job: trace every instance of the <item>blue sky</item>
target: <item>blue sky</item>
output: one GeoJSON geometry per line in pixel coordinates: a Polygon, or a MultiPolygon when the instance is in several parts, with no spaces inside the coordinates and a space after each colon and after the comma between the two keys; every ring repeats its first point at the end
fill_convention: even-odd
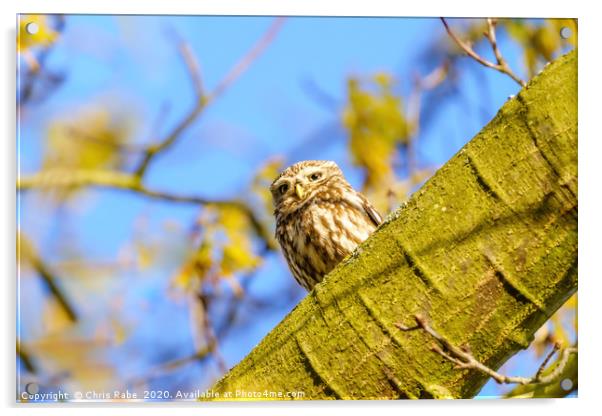
{"type": "MultiPolygon", "coordinates": [[[[297,17],[288,19],[276,39],[251,67],[218,99],[169,151],[152,165],[146,182],[149,187],[216,198],[234,197],[245,189],[257,168],[269,157],[284,156],[288,162],[311,158],[336,160],[354,185],[359,186],[362,176],[353,168],[345,150],[346,134],[339,120],[346,96],[346,81],[351,75],[370,76],[379,71],[396,74],[400,91],[406,95],[414,72],[427,73],[431,68],[423,53],[445,33],[439,19],[297,17]],[[331,98],[332,106],[321,103],[309,92],[311,84],[331,98]]],[[[188,76],[170,35],[174,31],[189,43],[200,63],[205,87],[209,91],[268,28],[272,17],[112,16],[68,15],[65,31],[49,57],[49,67],[64,72],[67,80],[45,101],[31,109],[21,121],[20,156],[22,175],[40,168],[47,124],[56,117],[68,117],[89,104],[100,102],[135,115],[140,121],[135,131],[136,142],[147,143],[168,131],[191,106],[194,96],[188,76]]],[[[115,259],[134,231],[134,225],[142,214],[148,219],[148,232],[160,234],[166,218],[184,225],[191,223],[197,214],[197,208],[153,201],[117,191],[91,191],[78,199],[79,209],[68,209],[69,226],[56,224],[56,214],[38,210],[40,200],[34,193],[22,197],[21,225],[49,261],[61,261],[60,240],[74,234],[83,251],[92,259],[115,259]]],[[[153,356],[153,351],[164,351],[171,358],[192,353],[187,306],[164,296],[174,269],[167,267],[148,271],[146,275],[107,280],[95,299],[90,299],[73,276],[64,276],[64,284],[85,312],[88,333],[103,320],[104,305],[124,292],[123,320],[139,315],[141,303],[153,305],[145,322],[136,321],[132,335],[109,355],[124,376],[142,372],[163,357],[153,356]],[[150,352],[139,348],[144,342],[157,346],[150,352]],[[141,354],[138,361],[131,360],[132,350],[141,354]],[[161,336],[164,330],[171,330],[170,338],[161,336]]],[[[518,87],[511,79],[467,61],[462,68],[472,66],[460,80],[458,97],[444,104],[422,129],[418,151],[421,165],[441,166],[488,121],[518,87]]],[[[291,301],[256,320],[238,321],[235,332],[220,347],[228,365],[236,364],[294,305],[304,294],[299,289],[291,301]]],[[[291,279],[279,255],[269,255],[248,289],[264,299],[272,299],[288,287],[291,279]]],[[[187,366],[156,382],[173,385],[208,382],[216,373],[206,367],[187,366]]],[[[33,302],[21,303],[31,309],[22,315],[23,339],[34,339],[42,331],[33,321],[33,302]]],[[[524,75],[518,47],[502,38],[500,43],[507,59],[524,75]]],[[[512,369],[527,373],[536,367],[531,356],[513,363],[512,369]]],[[[25,285],[36,297],[43,294],[30,280],[25,285]]],[[[490,382],[481,393],[490,396],[499,390],[490,382]]]]}

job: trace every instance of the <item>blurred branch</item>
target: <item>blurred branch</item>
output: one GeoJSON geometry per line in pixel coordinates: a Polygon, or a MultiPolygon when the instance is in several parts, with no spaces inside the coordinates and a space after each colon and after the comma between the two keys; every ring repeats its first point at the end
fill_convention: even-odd
{"type": "Polygon", "coordinates": [[[158,143],[149,145],[146,149],[142,160],[134,172],[138,177],[142,178],[153,158],[159,153],[173,145],[180,135],[194,122],[204,109],[208,101],[203,91],[202,80],[199,66],[189,44],[178,38],[178,50],[187,69],[195,91],[195,104],[188,114],[182,119],[166,137],[158,143]]]}
{"type": "MultiPolygon", "coordinates": [[[[55,42],[48,46],[44,47],[36,53],[28,49],[23,49],[17,52],[23,58],[27,65],[27,70],[19,67],[19,71],[24,73],[19,73],[17,82],[18,94],[17,106],[19,111],[26,105],[35,100],[42,101],[64,81],[64,75],[59,72],[52,71],[47,68],[47,60],[49,55],[54,49],[55,42]],[[38,88],[42,84],[45,88],[38,88]]],[[[54,25],[53,29],[59,37],[65,29],[65,16],[60,14],[53,15],[54,21],[54,25]]]]}
{"type": "MultiPolygon", "coordinates": [[[[141,149],[144,155],[140,163],[133,173],[105,170],[76,170],[58,169],[42,171],[17,179],[17,191],[35,189],[70,188],[87,186],[123,190],[133,192],[154,199],[182,203],[188,203],[201,205],[234,206],[242,210],[249,218],[256,234],[264,241],[266,251],[277,248],[270,231],[247,204],[238,200],[213,200],[193,195],[182,195],[150,189],[143,185],[144,175],[155,156],[163,152],[173,145],[181,135],[199,116],[211,100],[222,94],[234,81],[240,77],[274,39],[283,23],[284,18],[277,18],[264,35],[232,69],[217,86],[212,94],[204,94],[200,68],[189,45],[179,39],[178,48],[192,81],[196,96],[195,105],[163,140],[141,149]]],[[[60,296],[58,289],[49,278],[49,287],[60,296]]],[[[40,274],[46,278],[53,277],[48,273],[40,274]]],[[[38,271],[47,272],[44,267],[38,271]]]]}
{"type": "Polygon", "coordinates": [[[50,271],[46,265],[42,262],[40,258],[31,259],[33,266],[44,281],[53,295],[69,318],[73,322],[77,322],[78,317],[69,300],[68,301],[66,296],[56,283],[56,278],[50,271]]]}
{"type": "Polygon", "coordinates": [[[195,362],[201,362],[210,357],[214,347],[210,342],[206,347],[190,355],[163,363],[149,370],[145,375],[137,377],[125,383],[127,386],[135,387],[147,384],[148,382],[188,364],[195,362]]]}
{"type": "Polygon", "coordinates": [[[202,290],[195,295],[194,299],[202,309],[203,313],[201,318],[202,322],[202,327],[207,344],[221,372],[226,372],[227,368],[225,360],[219,350],[219,344],[218,339],[209,315],[209,306],[210,298],[202,290]]]}
{"type": "MultiPolygon", "coordinates": [[[[224,359],[219,352],[218,343],[218,336],[213,328],[208,312],[210,297],[202,293],[194,294],[194,301],[199,303],[203,311],[201,319],[203,331],[207,341],[203,347],[199,348],[193,353],[184,357],[171,360],[161,364],[153,368],[144,375],[136,378],[127,383],[128,386],[137,386],[145,384],[149,381],[157,378],[164,374],[175,370],[191,363],[197,362],[201,363],[208,358],[213,357],[222,372],[227,370],[226,364],[224,359]]],[[[231,305],[235,305],[239,302],[230,302],[231,305]]]]}
{"type": "Polygon", "coordinates": [[[136,189],[139,185],[139,179],[134,175],[117,171],[103,170],[81,170],[59,169],[52,169],[17,178],[17,190],[22,191],[39,188],[43,189],[60,188],[67,188],[85,186],[104,187],[120,189],[136,189]]]}
{"type": "Polygon", "coordinates": [[[422,99],[423,92],[432,90],[442,84],[446,78],[449,70],[450,63],[447,59],[444,63],[422,78],[417,72],[414,77],[414,87],[408,99],[408,103],[407,118],[410,129],[408,136],[408,150],[407,154],[408,164],[408,177],[412,180],[417,169],[416,145],[416,141],[420,131],[420,126],[422,99]]]}
{"type": "Polygon", "coordinates": [[[16,346],[16,351],[18,356],[28,372],[33,374],[37,372],[37,370],[33,362],[29,353],[21,344],[19,339],[17,337],[16,346]]]}
{"type": "MultiPolygon", "coordinates": [[[[563,380],[559,383],[557,382],[523,385],[519,385],[509,392],[504,395],[508,398],[558,398],[565,397],[569,394],[578,389],[578,354],[571,354],[556,380],[563,380]],[[565,380],[571,381],[567,386],[565,380]]],[[[546,372],[553,371],[558,368],[558,364],[563,364],[562,356],[546,370],[546,372]]]]}
{"type": "Polygon", "coordinates": [[[495,55],[497,63],[490,62],[477,54],[469,44],[463,41],[455,35],[444,18],[440,17],[441,20],[448,34],[459,47],[469,56],[484,66],[494,69],[509,76],[522,87],[526,86],[526,82],[517,76],[511,69],[503,57],[498,47],[496,38],[495,29],[496,22],[490,18],[487,19],[488,30],[484,34],[487,38],[495,55]]]}
{"type": "Polygon", "coordinates": [[[204,97],[204,91],[202,78],[201,73],[200,66],[189,44],[180,40],[179,45],[179,50],[181,55],[188,70],[189,75],[195,91],[197,98],[204,97]]]}
{"type": "Polygon", "coordinates": [[[551,352],[547,355],[534,376],[530,377],[509,376],[503,375],[488,367],[477,360],[472,354],[468,348],[460,348],[454,345],[432,328],[424,317],[420,315],[415,315],[416,326],[409,327],[396,322],[395,326],[403,331],[410,331],[418,329],[422,329],[434,338],[440,344],[433,344],[431,350],[437,353],[456,365],[458,369],[473,369],[481,372],[493,378],[498,384],[518,384],[525,385],[529,384],[550,383],[558,379],[564,370],[571,354],[577,354],[577,347],[572,347],[566,348],[561,350],[559,344],[555,344],[551,352]],[[560,355],[556,366],[553,370],[546,373],[546,366],[550,359],[560,350],[560,355]]]}
{"type": "Polygon", "coordinates": [[[328,111],[338,111],[341,104],[338,99],[334,97],[319,85],[312,77],[307,77],[302,80],[300,85],[309,98],[311,98],[314,102],[322,107],[328,111]]]}
{"type": "Polygon", "coordinates": [[[286,18],[284,17],[276,17],[273,22],[261,39],[252,47],[250,51],[237,62],[210,95],[210,99],[213,100],[219,96],[235,81],[240,77],[257,58],[272,42],[281,28],[286,18]]]}
{"type": "Polygon", "coordinates": [[[280,17],[275,19],[274,23],[270,26],[262,38],[260,38],[247,54],[240,59],[212,92],[208,94],[204,93],[200,71],[200,68],[188,44],[182,41],[179,42],[179,51],[186,66],[193,84],[196,96],[195,101],[195,105],[164,139],[155,144],[149,145],[146,149],[143,159],[135,170],[135,174],[141,179],[149,165],[156,155],[164,151],[173,145],[185,130],[196,121],[208,104],[208,103],[224,93],[227,88],[246,71],[249,67],[273,40],[278,32],[283,23],[284,19],[280,17]]]}
{"type": "Polygon", "coordinates": [[[17,191],[23,191],[38,189],[68,188],[84,186],[114,189],[128,191],[154,199],[172,202],[202,205],[228,206],[240,209],[248,216],[255,231],[259,237],[265,241],[266,249],[271,250],[276,248],[270,230],[258,217],[252,209],[244,202],[236,199],[228,200],[214,200],[194,195],[184,195],[149,189],[142,184],[139,177],[134,174],[105,170],[64,170],[54,169],[18,178],[17,183],[17,191]]]}
{"type": "MultiPolygon", "coordinates": [[[[202,293],[195,296],[201,303],[204,310],[202,319],[204,329],[210,329],[210,333],[208,333],[207,342],[204,346],[188,356],[167,361],[154,367],[143,376],[138,377],[128,382],[127,385],[132,386],[138,386],[146,384],[150,380],[155,379],[166,373],[177,370],[179,368],[195,362],[201,363],[212,356],[220,367],[222,372],[226,371],[226,364],[223,358],[218,351],[218,344],[219,340],[224,339],[228,332],[234,325],[241,308],[245,303],[244,301],[255,303],[255,301],[247,296],[242,300],[236,297],[227,301],[228,307],[227,312],[220,312],[220,316],[224,317],[222,325],[216,328],[213,327],[209,318],[209,304],[217,300],[216,296],[209,293],[202,293]]],[[[246,294],[246,288],[252,279],[251,276],[247,276],[241,283],[246,294]]],[[[255,306],[262,307],[274,306],[274,302],[265,302],[255,306]]],[[[289,296],[284,303],[289,302],[293,298],[289,296]]],[[[284,299],[278,299],[280,303],[284,299]]]]}
{"type": "Polygon", "coordinates": [[[25,257],[37,273],[43,280],[54,297],[71,322],[76,322],[78,318],[77,314],[67,297],[57,283],[57,279],[50,269],[40,258],[37,254],[33,246],[19,232],[17,235],[18,259],[25,257]]]}

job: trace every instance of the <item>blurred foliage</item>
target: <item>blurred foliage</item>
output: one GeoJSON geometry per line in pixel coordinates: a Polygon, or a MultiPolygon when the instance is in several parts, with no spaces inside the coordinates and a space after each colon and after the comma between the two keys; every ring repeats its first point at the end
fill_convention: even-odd
{"type": "Polygon", "coordinates": [[[577,22],[573,19],[547,19],[539,21],[536,23],[522,19],[501,19],[499,23],[504,26],[511,38],[517,42],[523,50],[523,59],[530,78],[536,74],[541,66],[553,60],[556,55],[568,46],[577,47],[577,22]],[[561,35],[561,30],[566,27],[571,35],[565,40],[561,35]]]}
{"type": "Polygon", "coordinates": [[[175,278],[176,285],[187,290],[198,291],[204,283],[216,286],[223,281],[227,282],[238,297],[243,296],[243,290],[235,278],[236,274],[244,274],[255,270],[261,263],[261,258],[252,247],[253,228],[247,214],[238,207],[225,205],[226,206],[208,206],[204,208],[197,221],[199,240],[175,278]]]}
{"type": "Polygon", "coordinates": [[[439,85],[447,76],[447,64],[445,63],[425,77],[416,79],[412,92],[408,98],[404,98],[396,89],[396,81],[391,74],[380,72],[365,80],[354,77],[350,78],[347,85],[347,102],[342,114],[342,122],[349,135],[348,151],[354,164],[364,172],[364,179],[362,190],[380,212],[388,213],[409,197],[413,189],[433,173],[432,169],[418,167],[415,152],[415,142],[418,138],[420,114],[420,96],[423,89],[432,89],[439,85]]]}
{"type": "Polygon", "coordinates": [[[256,196],[259,200],[258,204],[261,208],[260,211],[266,213],[269,218],[272,218],[273,207],[272,196],[270,190],[270,186],[282,169],[284,165],[284,161],[282,157],[274,157],[266,161],[266,163],[259,167],[251,185],[251,190],[254,196],[256,196]]]}
{"type": "Polygon", "coordinates": [[[571,333],[577,334],[577,294],[575,294],[537,331],[532,346],[537,356],[542,357],[547,350],[556,343],[565,346],[572,345],[575,341],[571,333]]]}
{"type": "Polygon", "coordinates": [[[118,113],[104,106],[93,107],[83,109],[52,121],[46,132],[46,148],[42,165],[42,169],[92,170],[99,169],[119,169],[123,165],[124,157],[123,148],[132,137],[134,122],[132,117],[126,113],[118,113]]]}
{"type": "Polygon", "coordinates": [[[21,71],[18,84],[18,105],[21,111],[23,105],[34,101],[38,102],[47,97],[63,82],[65,76],[59,71],[47,68],[47,57],[59,40],[64,27],[65,18],[61,15],[20,15],[18,20],[17,49],[19,64],[21,71]],[[38,31],[29,33],[27,28],[33,28],[38,31]]]}
{"type": "Polygon", "coordinates": [[[348,103],[343,113],[343,123],[350,133],[349,147],[355,164],[363,168],[366,172],[364,184],[364,189],[375,189],[392,182],[394,174],[392,165],[399,146],[408,145],[408,128],[404,112],[402,98],[394,94],[392,90],[392,77],[385,73],[378,73],[373,77],[365,88],[358,79],[352,78],[348,81],[348,103]]]}
{"type": "MultiPolygon", "coordinates": [[[[522,52],[524,67],[527,71],[526,78],[531,78],[542,69],[544,65],[577,46],[578,32],[578,27],[576,19],[513,19],[501,18],[497,20],[497,38],[506,37],[517,45],[522,52]],[[571,35],[565,39],[561,33],[564,28],[571,35]]],[[[454,29],[460,38],[476,50],[481,52],[483,56],[491,61],[495,61],[486,37],[487,25],[485,19],[447,19],[454,24],[454,29]]],[[[444,45],[443,52],[456,57],[465,55],[458,45],[446,36],[444,42],[437,41],[437,47],[444,45]]]]}
{"type": "MultiPolygon", "coordinates": [[[[54,118],[47,127],[44,142],[44,150],[41,171],[52,174],[55,179],[83,174],[87,171],[94,172],[105,172],[118,171],[124,167],[130,155],[129,143],[133,137],[136,125],[136,120],[133,114],[101,103],[95,103],[85,108],[54,118]]],[[[53,189],[51,195],[58,201],[65,200],[69,196],[73,196],[74,192],[82,188],[78,183],[69,187],[53,189]]]]}
{"type": "MultiPolygon", "coordinates": [[[[577,316],[578,294],[574,294],[536,333],[530,348],[538,359],[541,360],[557,343],[563,348],[577,345],[578,321],[577,316]]],[[[550,383],[531,385],[518,386],[506,393],[505,397],[512,398],[553,398],[564,397],[576,391],[578,387],[578,361],[577,354],[572,354],[566,367],[559,378],[550,383]],[[563,381],[566,385],[568,379],[569,389],[563,388],[563,381]]],[[[544,374],[553,370],[559,362],[555,359],[547,368],[544,374]]]]}
{"type": "Polygon", "coordinates": [[[78,385],[90,390],[103,391],[113,388],[116,370],[112,365],[101,358],[103,350],[110,346],[111,342],[101,336],[83,337],[73,334],[73,331],[64,331],[45,335],[28,344],[28,348],[32,355],[39,357],[45,357],[43,370],[49,374],[54,374],[54,377],[48,380],[41,379],[43,385],[50,386],[54,385],[57,390],[65,385],[70,380],[77,381],[78,385]]]}
{"type": "Polygon", "coordinates": [[[32,48],[41,47],[48,47],[56,41],[58,37],[58,32],[51,26],[49,17],[44,15],[22,15],[19,20],[17,51],[22,52],[32,48]],[[29,33],[27,29],[29,24],[33,25],[37,28],[37,32],[33,33],[29,33]]]}
{"type": "Polygon", "coordinates": [[[30,266],[35,255],[34,250],[30,241],[28,237],[18,230],[16,239],[18,244],[17,245],[18,249],[17,254],[20,266],[30,267],[30,266]]]}

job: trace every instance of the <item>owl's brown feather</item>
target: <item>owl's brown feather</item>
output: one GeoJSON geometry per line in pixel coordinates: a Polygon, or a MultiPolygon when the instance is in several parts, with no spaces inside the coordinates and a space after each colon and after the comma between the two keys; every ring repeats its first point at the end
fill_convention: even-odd
{"type": "Polygon", "coordinates": [[[336,164],[329,161],[304,161],[291,166],[281,173],[271,186],[271,191],[274,199],[276,223],[276,237],[282,248],[288,264],[296,280],[309,291],[345,257],[370,235],[382,221],[380,214],[375,210],[366,198],[351,187],[336,164]]]}

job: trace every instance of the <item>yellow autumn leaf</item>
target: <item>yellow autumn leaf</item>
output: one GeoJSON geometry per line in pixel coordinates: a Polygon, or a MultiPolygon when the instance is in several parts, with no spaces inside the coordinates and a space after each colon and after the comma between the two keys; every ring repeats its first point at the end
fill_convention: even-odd
{"type": "Polygon", "coordinates": [[[180,268],[172,278],[173,285],[181,289],[186,290],[189,286],[194,274],[194,269],[192,263],[187,262],[180,268]]]}
{"type": "Polygon", "coordinates": [[[242,289],[235,278],[238,274],[250,272],[261,263],[261,257],[257,255],[253,243],[254,230],[246,211],[235,205],[225,205],[223,206],[210,206],[206,207],[201,219],[203,231],[203,235],[198,247],[180,269],[173,279],[174,285],[185,290],[197,290],[200,284],[218,284],[223,278],[230,285],[237,296],[242,294],[242,289]]]}
{"type": "Polygon", "coordinates": [[[22,15],[19,19],[19,31],[17,39],[17,51],[23,51],[37,46],[45,47],[50,45],[55,42],[59,34],[51,28],[49,24],[49,20],[48,16],[40,15],[22,15]],[[27,29],[33,27],[27,25],[32,25],[38,30],[34,33],[29,33],[27,29]]]}
{"type": "Polygon", "coordinates": [[[92,106],[53,121],[47,128],[47,142],[43,165],[44,169],[59,168],[87,169],[110,168],[118,168],[123,158],[120,146],[126,144],[130,137],[132,128],[130,120],[122,115],[113,114],[108,108],[92,106]]]}
{"type": "Polygon", "coordinates": [[[574,19],[545,19],[534,21],[522,19],[502,19],[500,22],[506,30],[510,37],[522,47],[523,51],[524,62],[530,77],[534,76],[543,66],[546,63],[551,61],[559,54],[563,52],[563,48],[568,45],[577,46],[577,25],[574,19]],[[563,39],[561,32],[563,28],[568,29],[571,35],[568,39],[563,39]]]}
{"type": "Polygon", "coordinates": [[[59,333],[73,326],[73,322],[71,318],[65,310],[65,308],[58,302],[54,296],[49,296],[45,298],[41,315],[42,317],[42,322],[46,332],[50,334],[59,333]]]}
{"type": "Polygon", "coordinates": [[[194,272],[198,277],[202,281],[209,273],[213,266],[214,260],[213,255],[213,245],[210,239],[205,239],[201,244],[199,248],[195,254],[193,258],[193,268],[194,272]]]}
{"type": "Polygon", "coordinates": [[[114,318],[110,319],[110,325],[112,332],[112,338],[115,346],[121,345],[127,338],[128,332],[126,327],[121,320],[114,318]]]}
{"type": "Polygon", "coordinates": [[[392,83],[392,79],[391,75],[385,72],[379,72],[374,75],[373,79],[374,79],[375,83],[386,89],[390,87],[392,83]]]}
{"type": "Polygon", "coordinates": [[[550,25],[555,29],[556,33],[562,33],[563,30],[568,30],[568,32],[563,32],[570,35],[566,38],[561,36],[562,40],[572,46],[576,47],[578,43],[578,27],[576,19],[548,19],[550,25]]]}
{"type": "Polygon", "coordinates": [[[139,270],[143,270],[148,269],[152,265],[156,255],[156,249],[149,245],[143,244],[142,242],[138,242],[135,244],[136,254],[137,266],[139,270]]]}
{"type": "Polygon", "coordinates": [[[260,258],[256,256],[249,250],[250,246],[244,240],[240,240],[232,244],[226,245],[223,249],[223,254],[221,264],[221,274],[225,276],[233,275],[238,272],[245,272],[250,270],[257,266],[260,262],[260,258]]]}
{"type": "Polygon", "coordinates": [[[222,248],[221,274],[226,276],[241,272],[247,272],[251,270],[260,263],[260,258],[254,254],[250,236],[251,230],[251,226],[249,218],[242,210],[237,207],[225,207],[220,208],[219,219],[219,223],[222,227],[228,241],[222,248]]]}
{"type": "Polygon", "coordinates": [[[549,25],[545,25],[536,29],[533,36],[533,46],[537,52],[545,61],[549,62],[553,60],[554,53],[558,50],[561,44],[561,37],[559,32],[549,25]]]}
{"type": "Polygon", "coordinates": [[[348,79],[348,102],[342,114],[342,123],[349,133],[349,150],[354,164],[362,168],[365,172],[365,178],[362,190],[369,194],[376,190],[383,190],[383,196],[377,204],[379,208],[383,208],[387,205],[386,200],[386,194],[395,181],[395,176],[393,168],[394,163],[399,157],[399,147],[406,145],[409,139],[409,128],[404,109],[402,97],[395,94],[393,90],[394,81],[391,75],[383,72],[375,74],[370,80],[362,82],[355,78],[348,79]]]}
{"type": "Polygon", "coordinates": [[[275,157],[267,160],[258,170],[254,177],[251,185],[251,189],[254,194],[259,197],[266,214],[270,219],[273,210],[272,197],[269,187],[280,171],[283,165],[284,161],[282,157],[275,157]]]}

